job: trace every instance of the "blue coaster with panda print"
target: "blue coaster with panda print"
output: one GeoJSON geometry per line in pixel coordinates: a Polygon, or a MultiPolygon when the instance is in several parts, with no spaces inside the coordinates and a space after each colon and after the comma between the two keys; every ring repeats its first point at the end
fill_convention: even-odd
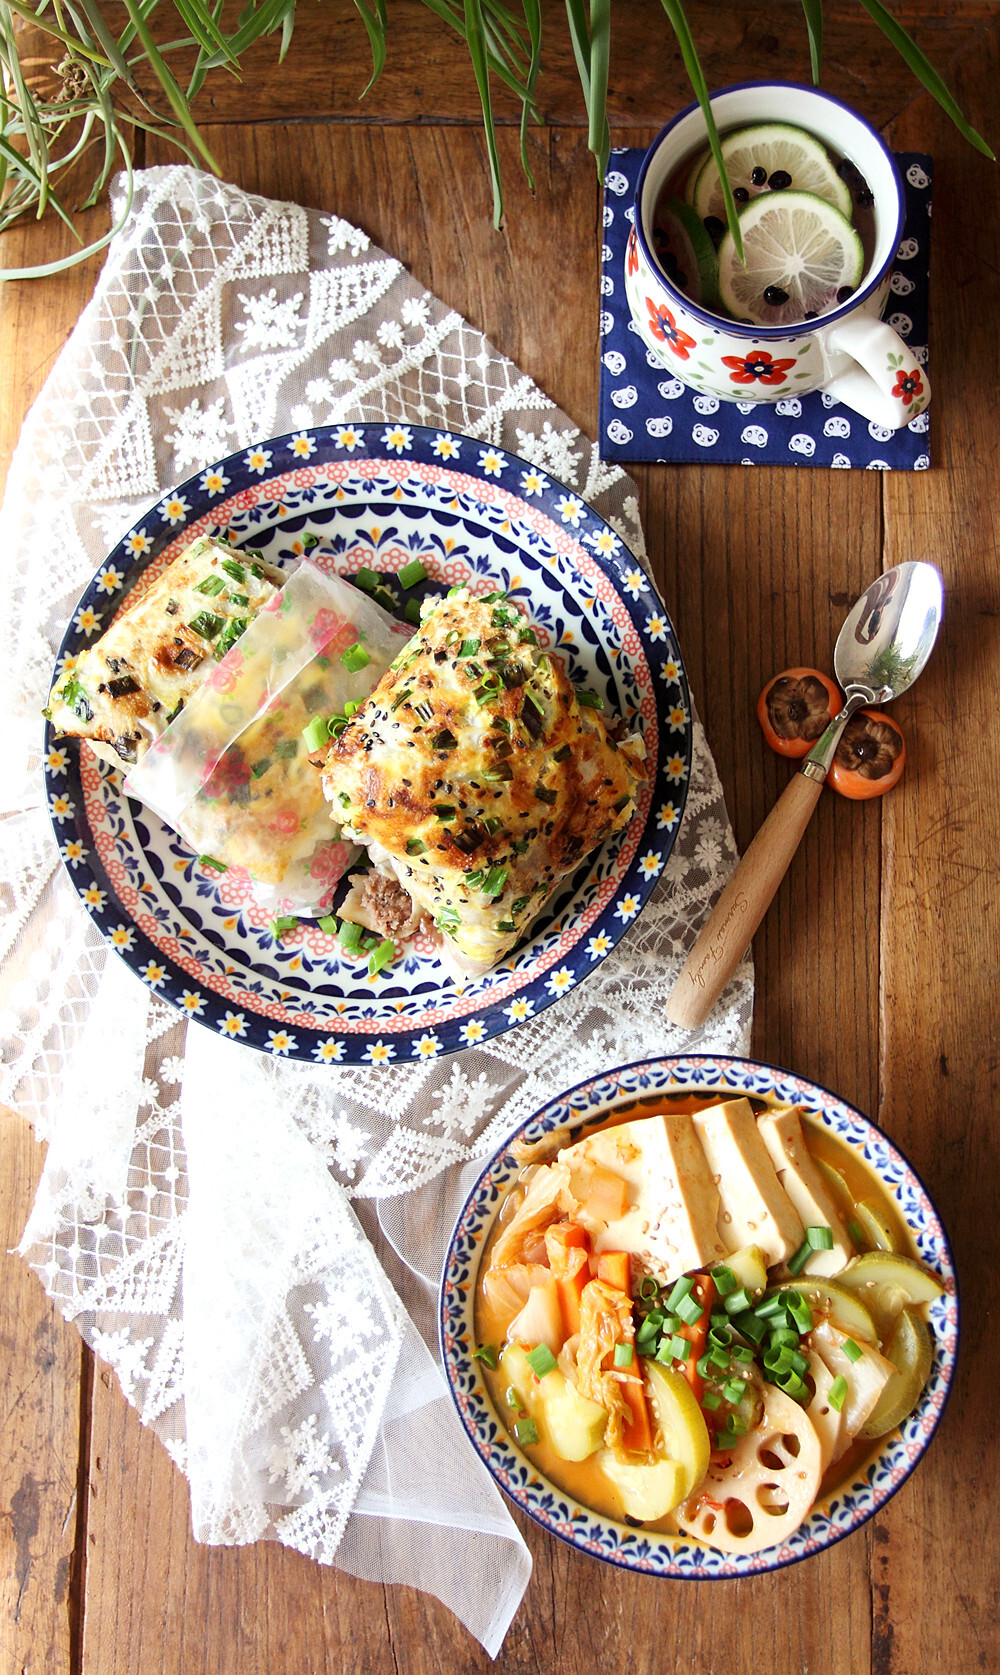
{"type": "MultiPolygon", "coordinates": [[[[904,428],[892,431],[868,421],[822,391],[784,399],[774,404],[743,401],[728,403],[694,391],[675,377],[648,351],[632,325],[624,285],[625,248],[634,215],[635,186],[645,153],[642,149],[613,150],[605,181],[600,330],[600,448],[603,459],[630,462],[804,465],[885,470],[922,470],[930,466],[928,412],[921,413],[904,428]]],[[[932,159],[923,153],[894,153],[906,191],[904,227],[891,282],[892,308],[886,320],[907,342],[920,365],[927,365],[932,159]]]]}

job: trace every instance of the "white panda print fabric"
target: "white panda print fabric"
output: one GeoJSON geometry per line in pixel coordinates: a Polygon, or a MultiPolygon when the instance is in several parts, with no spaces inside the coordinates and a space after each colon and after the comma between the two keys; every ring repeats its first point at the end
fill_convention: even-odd
{"type": "MultiPolygon", "coordinates": [[[[632,224],[635,185],[644,155],[639,148],[612,151],[604,201],[600,333],[600,431],[602,456],[613,461],[811,466],[837,469],[924,470],[930,465],[928,413],[890,434],[820,392],[774,404],[717,401],[697,394],[648,353],[631,324],[622,278],[627,236],[632,224]]],[[[927,364],[929,242],[933,161],[922,153],[895,153],[907,203],[903,234],[898,248],[887,313],[922,365],[927,364]]]]}

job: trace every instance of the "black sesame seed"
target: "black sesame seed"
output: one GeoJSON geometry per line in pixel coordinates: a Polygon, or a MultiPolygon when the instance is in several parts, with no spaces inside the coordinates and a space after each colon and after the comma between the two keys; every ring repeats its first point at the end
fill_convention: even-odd
{"type": "Polygon", "coordinates": [[[840,304],[846,301],[854,294],[855,287],[846,285],[839,288],[837,292],[837,300],[840,304]]]}
{"type": "Polygon", "coordinates": [[[776,306],[780,306],[788,301],[788,293],[781,286],[770,285],[764,289],[764,299],[769,305],[776,306]]]}
{"type": "Polygon", "coordinates": [[[718,217],[712,216],[706,216],[703,221],[704,228],[713,239],[719,239],[723,236],[725,229],[724,223],[718,217]]]}
{"type": "Polygon", "coordinates": [[[859,206],[871,206],[874,202],[874,195],[866,185],[858,191],[856,195],[856,201],[859,206]]]}
{"type": "Polygon", "coordinates": [[[776,170],[770,176],[768,182],[769,186],[774,190],[782,190],[788,188],[792,183],[792,177],[786,170],[776,170]]]}
{"type": "Polygon", "coordinates": [[[756,186],[761,186],[765,184],[767,180],[767,171],[765,167],[758,165],[752,169],[750,177],[751,183],[756,186]]]}
{"type": "Polygon", "coordinates": [[[749,199],[749,192],[747,188],[742,186],[738,186],[733,189],[733,198],[736,203],[745,204],[749,199]]]}

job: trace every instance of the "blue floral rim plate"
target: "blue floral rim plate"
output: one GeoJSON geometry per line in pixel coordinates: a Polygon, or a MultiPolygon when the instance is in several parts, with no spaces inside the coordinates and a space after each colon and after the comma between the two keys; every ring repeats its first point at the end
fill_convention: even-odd
{"type": "Polygon", "coordinates": [[[609,953],[634,921],[663,871],[679,829],[691,767],[692,740],[688,688],[674,632],[652,584],[620,535],[553,476],[514,455],[464,436],[410,424],[318,426],[247,448],[191,478],[147,511],[119,542],[82,597],[59,650],[57,675],[105,630],[135,586],[146,587],[194,538],[220,529],[280,566],[304,553],[348,577],[364,566],[389,578],[419,557],[428,579],[398,593],[401,613],[409,600],[462,582],[481,593],[501,586],[526,609],[542,644],[559,652],[574,683],[600,692],[609,710],[638,720],[644,735],[651,772],[630,826],[594,853],[554,898],[526,941],[497,969],[458,988],[423,937],[374,978],[311,920],[278,938],[243,872],[213,873],[151,812],[123,795],[120,773],[99,762],[88,746],[47,733],[44,771],[49,810],[68,877],[105,938],[153,992],[202,1024],[275,1056],[330,1063],[381,1064],[433,1058],[494,1038],[567,994],[609,953]]]}
{"type": "Polygon", "coordinates": [[[926,1189],[903,1155],[863,1114],[821,1086],[770,1065],[723,1056],[692,1056],[649,1060],[615,1069],[563,1093],[518,1127],[480,1175],[460,1215],[445,1258],[439,1306],[440,1346],[447,1379],[462,1425],[495,1481],[538,1525],[584,1553],[624,1568],[663,1577],[700,1580],[738,1577],[783,1568],[833,1545],[863,1525],[904,1483],[928,1447],[943,1414],[956,1369],[959,1323],[957,1279],[947,1235],[926,1189]],[[799,1106],[852,1150],[876,1175],[913,1236],[919,1256],[942,1280],[946,1292],[929,1307],[934,1353],[930,1376],[917,1408],[882,1444],[859,1476],[817,1504],[806,1521],[785,1543],[748,1556],[723,1554],[687,1537],[634,1529],[592,1511],[546,1480],[510,1437],[492,1405],[478,1361],[472,1359],[477,1268],[498,1208],[523,1165],[510,1148],[515,1139],[531,1145],[558,1129],[575,1130],[610,1107],[652,1094],[704,1094],[718,1090],[721,1095],[773,1096],[799,1106]]]}

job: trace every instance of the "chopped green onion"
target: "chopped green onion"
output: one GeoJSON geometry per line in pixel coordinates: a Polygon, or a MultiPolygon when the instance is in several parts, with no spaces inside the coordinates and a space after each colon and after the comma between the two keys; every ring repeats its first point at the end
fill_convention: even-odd
{"type": "Polygon", "coordinates": [[[735,1448],[739,1438],[736,1432],[732,1428],[718,1431],[715,1438],[714,1447],[716,1451],[730,1451],[735,1448]]]}
{"type": "Polygon", "coordinates": [[[232,559],[227,558],[222,560],[221,567],[232,579],[244,586],[246,582],[246,572],[243,566],[232,559]]]}
{"type": "Polygon", "coordinates": [[[317,922],[319,929],[328,935],[337,936],[338,921],[334,915],[326,915],[319,918],[317,922]]]}
{"type": "Polygon", "coordinates": [[[741,1286],[736,1290],[724,1297],[724,1308],[728,1314],[741,1313],[752,1308],[752,1298],[745,1287],[741,1286]]]}
{"type": "Polygon", "coordinates": [[[285,760],[294,758],[298,751],[298,741],[294,739],[287,739],[278,742],[274,747],[273,755],[276,759],[285,760]]]}
{"type": "Polygon", "coordinates": [[[484,894],[495,898],[502,894],[508,877],[508,868],[495,866],[490,868],[485,882],[482,887],[484,894]]]}
{"type": "Polygon", "coordinates": [[[381,941],[371,953],[368,963],[368,975],[372,978],[396,957],[396,946],[392,940],[386,939],[381,941]]]}
{"type": "Polygon", "coordinates": [[[414,688],[405,688],[402,692],[395,696],[391,705],[391,709],[394,713],[412,694],[414,688]]]}
{"type": "Polygon", "coordinates": [[[724,1327],[712,1327],[709,1333],[708,1340],[714,1348],[725,1349],[730,1347],[733,1341],[733,1331],[728,1325],[724,1327]]]}
{"type": "Polygon", "coordinates": [[[751,1311],[747,1311],[741,1314],[733,1316],[733,1324],[742,1336],[758,1346],[767,1334],[767,1326],[766,1322],[758,1318],[757,1314],[751,1311]]]}
{"type": "Polygon", "coordinates": [[[365,951],[371,951],[377,948],[380,944],[381,939],[377,936],[373,934],[363,936],[362,945],[365,951]]]}
{"type": "Polygon", "coordinates": [[[516,1440],[523,1446],[529,1446],[535,1444],[539,1441],[539,1434],[534,1420],[529,1417],[515,1423],[514,1432],[516,1440]]]}
{"type": "Polygon", "coordinates": [[[791,1371],[786,1374],[782,1375],[778,1382],[780,1388],[793,1399],[800,1401],[810,1394],[808,1387],[795,1371],[791,1371]]]}
{"type": "Polygon", "coordinates": [[[536,1376],[540,1379],[555,1370],[557,1366],[557,1360],[546,1343],[542,1343],[527,1354],[526,1358],[536,1376]]]}
{"type": "Polygon", "coordinates": [[[559,763],[568,759],[572,753],[572,747],[568,742],[552,753],[552,758],[553,763],[559,763]]]}
{"type": "Polygon", "coordinates": [[[504,1400],[507,1406],[516,1412],[524,1412],[524,1404],[519,1393],[513,1385],[507,1387],[504,1396],[504,1400]]]}
{"type": "Polygon", "coordinates": [[[812,1329],[813,1323],[812,1312],[808,1304],[798,1291],[793,1291],[786,1294],[788,1312],[798,1329],[800,1336],[806,1334],[812,1329]]]}
{"type": "Polygon", "coordinates": [[[222,873],[228,870],[228,864],[224,863],[209,855],[199,855],[198,860],[199,864],[209,867],[218,872],[222,873]]]}
{"type": "Polygon", "coordinates": [[[754,1359],[754,1352],[750,1347],[736,1344],[732,1347],[731,1352],[732,1359],[742,1364],[752,1363],[754,1359]]]}
{"type": "Polygon", "coordinates": [[[276,940],[287,932],[296,928],[299,920],[296,916],[278,916],[271,924],[272,935],[276,940]]]}
{"type": "Polygon", "coordinates": [[[826,1225],[820,1226],[811,1226],[806,1229],[806,1242],[812,1250],[833,1250],[834,1242],[832,1229],[826,1225]]]}
{"type": "Polygon", "coordinates": [[[496,1348],[492,1345],[483,1345],[472,1351],[473,1358],[481,1360],[484,1364],[493,1369],[498,1367],[498,1357],[496,1348]]]}
{"type": "Polygon", "coordinates": [[[669,1345],[671,1358],[688,1362],[693,1351],[693,1346],[689,1340],[681,1335],[676,1333],[670,1336],[669,1345]]]}
{"type": "Polygon", "coordinates": [[[713,1364],[708,1354],[704,1354],[696,1361],[696,1368],[698,1375],[704,1379],[711,1379],[713,1372],[713,1364]]]}
{"type": "Polygon", "coordinates": [[[372,660],[370,654],[360,642],[356,641],[342,652],[340,660],[343,666],[350,672],[357,672],[365,668],[372,660]]]}
{"type": "Polygon", "coordinates": [[[730,1295],[737,1290],[738,1282],[731,1269],[724,1265],[719,1264],[710,1271],[719,1295],[724,1298],[730,1295]]]}
{"type": "MultiPolygon", "coordinates": [[[[502,828],[503,823],[501,818],[493,816],[484,816],[482,822],[483,826],[489,835],[493,835],[502,828]]],[[[514,904],[512,911],[517,911],[517,904],[514,904]]]]}
{"type": "Polygon", "coordinates": [[[196,586],[195,590],[209,597],[217,597],[223,590],[226,584],[221,576],[211,575],[206,577],[196,586]]]}
{"type": "Polygon", "coordinates": [[[192,630],[203,638],[210,641],[214,639],[224,625],[225,618],[206,611],[200,613],[193,618],[189,625],[192,630]]]}
{"type": "Polygon", "coordinates": [[[556,790],[545,786],[540,783],[535,788],[535,794],[538,799],[550,806],[555,804],[558,799],[558,794],[556,790]]]}
{"type": "Polygon", "coordinates": [[[472,657],[479,651],[481,643],[480,638],[467,638],[462,641],[458,654],[460,658],[472,657]]]}
{"type": "Polygon", "coordinates": [[[406,854],[412,856],[417,856],[426,852],[428,845],[418,838],[412,838],[407,840],[406,847],[406,854]]]}
{"type": "MultiPolygon", "coordinates": [[[[506,590],[496,590],[480,597],[479,603],[484,604],[492,604],[504,600],[507,596],[506,590]]],[[[453,592],[460,591],[459,587],[451,590],[453,592]]]]}
{"type": "Polygon", "coordinates": [[[232,604],[237,607],[245,609],[249,607],[249,596],[246,594],[233,594],[231,597],[232,604]]]}
{"type": "MultiPolygon", "coordinates": [[[[664,1337],[659,1343],[655,1351],[655,1359],[662,1364],[670,1366],[675,1358],[673,1351],[671,1339],[664,1337]]],[[[641,1354],[645,1351],[637,1336],[637,1345],[641,1354]]]]}
{"type": "Polygon", "coordinates": [[[271,758],[265,757],[252,764],[251,769],[251,773],[255,779],[261,778],[271,765],[271,758]]]}
{"type": "Polygon", "coordinates": [[[746,1389],[746,1381],[739,1378],[732,1378],[723,1385],[722,1394],[727,1401],[734,1405],[738,1405],[744,1396],[746,1389]]]}
{"type": "Polygon", "coordinates": [[[694,1281],[690,1276],[682,1276],[675,1283],[667,1300],[667,1309],[676,1313],[681,1300],[689,1295],[693,1289],[694,1281]]]}
{"type": "Polygon", "coordinates": [[[427,573],[423,563],[419,560],[413,560],[401,568],[397,576],[397,580],[402,587],[409,588],[426,579],[427,573]]]}
{"type": "Polygon", "coordinates": [[[325,748],[329,741],[328,720],[323,716],[314,716],[302,731],[302,736],[309,754],[315,753],[325,748]]]}
{"type": "Polygon", "coordinates": [[[539,715],[544,718],[544,710],[542,705],[538,698],[533,693],[530,688],[526,688],[524,696],[526,700],[530,702],[539,715]]]}
{"type": "Polygon", "coordinates": [[[614,1350],[613,1364],[616,1368],[623,1369],[631,1366],[634,1358],[634,1352],[631,1344],[623,1343],[616,1343],[614,1350]]]}
{"type": "Polygon", "coordinates": [[[367,567],[361,567],[355,575],[353,579],[355,585],[368,593],[372,593],[382,585],[383,576],[367,567]]]}
{"type": "Polygon", "coordinates": [[[455,596],[464,591],[466,584],[459,584],[449,588],[446,597],[450,598],[455,596]]]}
{"type": "Polygon", "coordinates": [[[708,1352],[707,1357],[710,1366],[720,1371],[726,1371],[729,1366],[729,1358],[728,1353],[724,1350],[713,1346],[708,1352]]]}
{"type": "Polygon", "coordinates": [[[435,926],[446,931],[453,931],[457,929],[461,922],[458,912],[453,907],[443,906],[438,912],[434,920],[435,926]]]}
{"type": "Polygon", "coordinates": [[[701,1404],[702,1408],[706,1409],[710,1411],[715,1411],[721,1404],[721,1395],[716,1391],[710,1390],[704,1393],[701,1404]]]}
{"type": "Polygon", "coordinates": [[[796,1348],[799,1338],[799,1333],[792,1327],[779,1327],[771,1332],[769,1347],[775,1348],[788,1347],[796,1348]]]}
{"type": "Polygon", "coordinates": [[[302,543],[304,551],[308,551],[319,544],[319,537],[313,533],[309,533],[303,537],[302,543]]]}
{"type": "Polygon", "coordinates": [[[846,1378],[842,1375],[838,1375],[834,1380],[827,1394],[827,1402],[837,1413],[841,1412],[849,1391],[846,1378]]]}
{"type": "Polygon", "coordinates": [[[851,1338],[847,1338],[841,1346],[845,1355],[852,1364],[856,1362],[862,1357],[863,1352],[859,1345],[851,1338]]]}
{"type": "Polygon", "coordinates": [[[438,804],[432,804],[432,810],[440,822],[446,823],[454,820],[456,815],[456,810],[454,805],[443,803],[438,804]]]}
{"type": "Polygon", "coordinates": [[[529,644],[537,647],[539,642],[535,630],[532,628],[529,627],[520,629],[518,637],[520,644],[529,644]]]}
{"type": "Polygon", "coordinates": [[[583,691],[578,691],[576,695],[578,703],[584,707],[595,708],[602,711],[605,707],[603,699],[600,695],[591,690],[585,690],[583,691]]]}
{"type": "Polygon", "coordinates": [[[639,1299],[646,1301],[651,1301],[659,1295],[659,1284],[651,1275],[646,1275],[640,1281],[638,1289],[639,1299]]]}
{"type": "Polygon", "coordinates": [[[813,1253],[813,1248],[807,1238],[788,1260],[787,1265],[789,1272],[796,1276],[800,1274],[813,1253]]]}
{"type": "Polygon", "coordinates": [[[517,930],[517,924],[513,921],[506,920],[498,922],[497,927],[498,931],[506,933],[512,933],[517,930]]]}
{"type": "Polygon", "coordinates": [[[773,1293],[756,1305],[754,1312],[762,1319],[768,1319],[784,1312],[786,1306],[785,1297],[793,1294],[773,1293]]]}
{"type": "Polygon", "coordinates": [[[421,618],[421,601],[415,597],[410,599],[406,602],[404,614],[407,620],[414,625],[419,625],[421,618]]]}
{"type": "Polygon", "coordinates": [[[356,952],[360,947],[364,928],[358,924],[341,919],[340,924],[339,936],[342,948],[347,952],[356,952]]]}
{"type": "Polygon", "coordinates": [[[688,1294],[681,1298],[675,1307],[675,1311],[685,1324],[693,1326],[701,1320],[705,1311],[692,1295],[688,1294]]]}

